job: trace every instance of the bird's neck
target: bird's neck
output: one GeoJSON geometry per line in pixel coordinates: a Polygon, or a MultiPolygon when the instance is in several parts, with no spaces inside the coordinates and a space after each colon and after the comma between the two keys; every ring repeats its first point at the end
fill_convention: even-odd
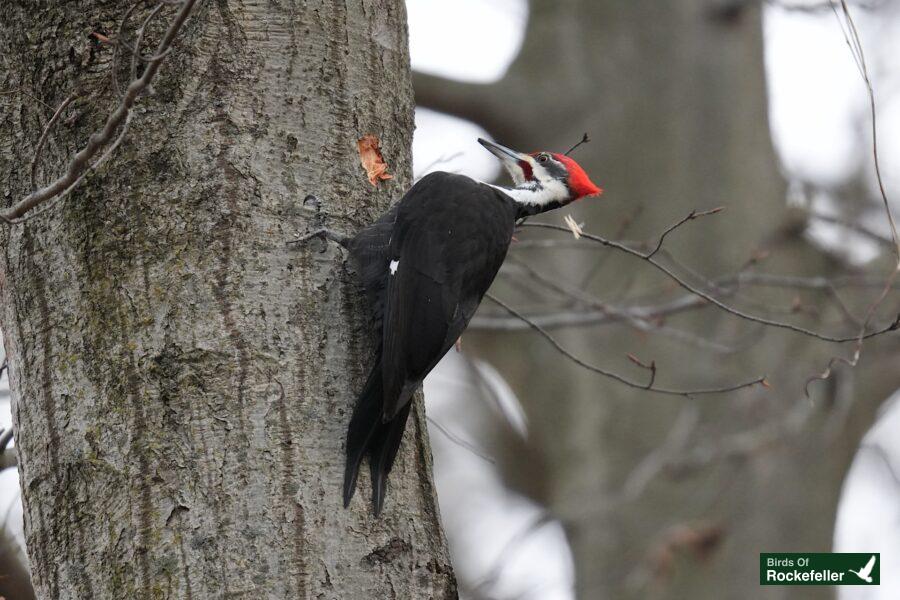
{"type": "Polygon", "coordinates": [[[561,207],[571,202],[570,194],[565,184],[559,181],[553,181],[547,184],[535,181],[529,181],[515,187],[492,186],[499,190],[513,200],[518,209],[518,217],[531,216],[561,207]]]}

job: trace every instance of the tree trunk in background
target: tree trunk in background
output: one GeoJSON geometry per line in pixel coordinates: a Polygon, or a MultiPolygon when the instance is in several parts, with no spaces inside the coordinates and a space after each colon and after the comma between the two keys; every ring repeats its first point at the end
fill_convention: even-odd
{"type": "MultiPolygon", "coordinates": [[[[28,546],[39,598],[451,598],[457,595],[431,483],[430,456],[420,401],[392,476],[389,500],[380,520],[373,519],[364,482],[349,511],[341,508],[345,429],[372,353],[367,316],[337,246],[315,242],[297,250],[284,243],[321,221],[347,233],[376,218],[409,184],[413,108],[403,1],[249,3],[220,0],[200,3],[156,81],[154,95],[140,100],[127,140],[104,169],[52,210],[2,232],[2,324],[8,351],[28,546]],[[373,189],[360,165],[355,141],[369,132],[378,136],[395,179],[373,189]],[[321,198],[321,216],[301,202],[308,193],[321,198]]],[[[114,101],[109,83],[111,48],[88,36],[95,31],[114,37],[124,5],[86,1],[6,6],[0,25],[2,89],[20,92],[0,95],[0,179],[7,204],[28,192],[29,160],[46,121],[77,81],[83,94],[53,133],[42,163],[42,181],[62,171],[72,154],[100,124],[114,101]]],[[[155,43],[172,8],[146,34],[155,43]]],[[[140,4],[130,23],[141,23],[153,6],[140,4]]],[[[130,58],[119,55],[122,78],[130,58]]]]}
{"type": "MultiPolygon", "coordinates": [[[[542,475],[531,461],[510,474],[565,521],[575,555],[580,598],[821,598],[821,588],[759,588],[758,555],[761,551],[828,551],[841,479],[878,402],[900,383],[890,363],[898,358],[896,344],[876,340],[867,346],[858,372],[841,371],[833,382],[814,385],[816,404],[803,399],[803,384],[835,355],[848,355],[852,348],[819,343],[775,329],[764,332],[713,309],[667,318],[667,325],[741,346],[755,335],[764,335],[744,350],[726,355],[657,334],[638,334],[624,326],[554,332],[570,348],[591,361],[645,382],[648,373],[627,361],[626,352],[659,365],[658,383],[675,387],[713,387],[766,374],[773,387],[690,401],[625,388],[579,369],[531,333],[467,335],[465,346],[498,367],[527,405],[534,441],[542,447],[546,468],[542,475]],[[664,442],[679,414],[692,402],[699,410],[699,424],[681,447],[668,451],[666,459],[705,450],[697,466],[661,473],[639,496],[619,505],[614,502],[637,463],[664,442]],[[709,533],[710,544],[669,544],[679,524],[709,533]],[[701,565],[692,562],[699,553],[709,560],[701,565]],[[666,560],[666,548],[674,549],[673,562],[666,560]]],[[[633,240],[652,239],[691,210],[726,206],[723,214],[688,224],[666,239],[666,248],[707,277],[737,272],[757,248],[772,252],[759,268],[765,272],[829,276],[840,270],[803,241],[795,216],[785,208],[784,191],[769,137],[759,5],[708,0],[660,3],[652,0],[572,0],[565,2],[534,2],[523,50],[503,80],[491,86],[480,86],[415,75],[418,104],[477,120],[502,142],[516,148],[566,150],[588,130],[593,141],[573,154],[607,194],[572,207],[571,212],[590,231],[633,240]]],[[[545,256],[513,246],[511,258],[522,257],[544,274],[576,285],[603,260],[588,290],[614,305],[645,290],[644,305],[659,302],[682,293],[643,263],[602,251],[554,251],[545,256]]],[[[778,318],[846,335],[855,334],[816,293],[749,290],[778,318]],[[819,318],[789,312],[795,295],[821,312],[819,318]]],[[[496,290],[524,307],[541,303],[542,297],[527,298],[501,280],[496,290]]],[[[560,223],[567,210],[540,219],[560,223]]],[[[523,230],[518,239],[538,238],[536,230],[523,230]]],[[[746,310],[758,313],[765,307],[744,303],[746,310]]]]}

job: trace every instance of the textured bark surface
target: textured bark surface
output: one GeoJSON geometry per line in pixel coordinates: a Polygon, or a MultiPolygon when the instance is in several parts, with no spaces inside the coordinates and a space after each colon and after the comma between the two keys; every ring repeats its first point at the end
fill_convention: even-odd
{"type": "MultiPolygon", "coordinates": [[[[213,0],[200,4],[159,75],[153,95],[141,100],[127,139],[112,160],[64,202],[26,223],[2,231],[0,299],[11,381],[29,552],[39,598],[452,598],[457,594],[434,499],[424,418],[419,402],[392,477],[386,510],[379,521],[370,516],[367,476],[349,511],[340,506],[345,428],[371,354],[366,315],[337,247],[316,242],[297,250],[284,243],[320,222],[349,233],[376,217],[409,184],[412,104],[404,6],[401,0],[249,2],[213,0]],[[378,136],[395,179],[373,189],[359,163],[355,140],[369,132],[378,136]],[[308,193],[321,198],[321,215],[301,201],[308,193]]],[[[88,37],[94,30],[113,37],[126,6],[83,0],[66,3],[7,2],[0,18],[0,90],[13,90],[0,96],[0,189],[7,205],[29,191],[29,159],[49,115],[77,83],[82,92],[51,137],[38,175],[55,176],[115,101],[110,83],[111,47],[88,37]]],[[[173,9],[168,9],[146,35],[154,43],[173,9]]],[[[140,5],[130,23],[140,23],[153,7],[140,5]]],[[[129,60],[119,57],[121,78],[129,60]]]]}

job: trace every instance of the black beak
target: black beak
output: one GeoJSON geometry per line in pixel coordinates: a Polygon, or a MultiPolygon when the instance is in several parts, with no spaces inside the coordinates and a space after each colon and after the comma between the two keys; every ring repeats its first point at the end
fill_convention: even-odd
{"type": "Polygon", "coordinates": [[[479,143],[502,161],[509,161],[517,164],[521,161],[527,161],[528,155],[516,151],[496,143],[481,138],[477,138],[479,143]]]}

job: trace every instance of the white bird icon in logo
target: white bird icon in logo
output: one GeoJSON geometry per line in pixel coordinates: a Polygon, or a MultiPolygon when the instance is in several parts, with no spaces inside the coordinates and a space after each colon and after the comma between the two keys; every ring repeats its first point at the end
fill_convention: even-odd
{"type": "Polygon", "coordinates": [[[851,569],[850,568],[849,572],[853,573],[866,582],[871,584],[872,580],[871,573],[876,561],[876,556],[872,555],[866,565],[858,571],[851,569]]]}

